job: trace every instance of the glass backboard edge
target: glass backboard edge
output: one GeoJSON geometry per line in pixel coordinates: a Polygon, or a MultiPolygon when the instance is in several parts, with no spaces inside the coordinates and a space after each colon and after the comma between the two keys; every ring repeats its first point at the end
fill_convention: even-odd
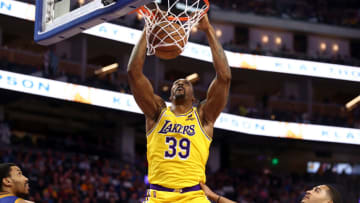
{"type": "Polygon", "coordinates": [[[135,9],[145,4],[152,2],[154,0],[118,0],[115,4],[108,6],[104,8],[85,15],[68,23],[55,28],[46,32],[41,32],[42,25],[43,5],[43,0],[36,0],[36,18],[34,30],[34,41],[42,45],[50,45],[55,43],[69,38],[91,27],[101,23],[105,21],[108,21],[126,14],[135,9]],[[117,12],[115,11],[122,10],[124,12],[117,12]],[[113,13],[115,13],[118,15],[114,16],[113,13]]]}

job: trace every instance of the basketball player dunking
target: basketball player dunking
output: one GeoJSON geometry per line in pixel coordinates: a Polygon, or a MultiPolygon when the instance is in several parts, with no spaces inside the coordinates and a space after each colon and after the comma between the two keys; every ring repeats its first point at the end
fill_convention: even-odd
{"type": "Polygon", "coordinates": [[[231,72],[225,54],[221,45],[215,35],[214,29],[209,22],[207,15],[204,15],[199,23],[198,28],[205,32],[210,46],[213,58],[216,76],[209,87],[206,100],[202,102],[198,107],[193,107],[194,97],[192,84],[187,79],[179,79],[174,82],[171,91],[170,100],[172,104],[167,108],[165,103],[159,96],[155,95],[152,85],[143,73],[143,67],[145,59],[146,47],[145,32],[133,50],[130,59],[128,69],[128,76],[131,89],[137,103],[145,115],[146,119],[147,145],[148,174],[150,185],[145,202],[197,202],[195,203],[209,202],[199,184],[206,181],[205,172],[205,168],[209,153],[210,144],[212,140],[214,123],[225,106],[227,101],[231,78],[231,72]]]}

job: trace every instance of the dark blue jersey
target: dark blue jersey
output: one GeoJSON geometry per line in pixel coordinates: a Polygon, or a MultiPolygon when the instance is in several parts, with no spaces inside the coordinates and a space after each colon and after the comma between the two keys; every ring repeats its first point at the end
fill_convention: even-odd
{"type": "Polygon", "coordinates": [[[8,195],[0,195],[0,203],[17,203],[22,199],[15,196],[7,194],[8,195]]]}

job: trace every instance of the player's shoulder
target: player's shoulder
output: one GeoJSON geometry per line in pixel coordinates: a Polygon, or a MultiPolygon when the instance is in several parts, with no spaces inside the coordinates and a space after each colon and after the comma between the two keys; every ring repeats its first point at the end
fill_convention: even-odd
{"type": "Polygon", "coordinates": [[[5,195],[0,195],[0,203],[13,203],[17,201],[17,199],[19,199],[18,197],[11,195],[7,194],[5,195]]]}
{"type": "Polygon", "coordinates": [[[23,199],[15,196],[7,196],[5,197],[0,197],[0,202],[9,203],[34,203],[34,202],[26,200],[23,199]]]}

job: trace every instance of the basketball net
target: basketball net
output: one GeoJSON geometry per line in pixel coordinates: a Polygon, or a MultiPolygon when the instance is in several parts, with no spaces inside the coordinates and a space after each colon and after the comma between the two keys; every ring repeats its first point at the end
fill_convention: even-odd
{"type": "Polygon", "coordinates": [[[170,0],[162,0],[167,2],[167,8],[160,9],[164,6],[162,4],[161,6],[156,2],[141,7],[136,11],[144,17],[145,23],[147,46],[147,55],[155,55],[155,49],[159,47],[177,46],[182,52],[188,40],[190,33],[192,29],[201,19],[203,15],[207,12],[209,8],[209,4],[208,0],[172,0],[170,3],[170,0]],[[155,28],[164,23],[171,25],[176,22],[180,26],[178,27],[172,26],[171,32],[167,32],[169,31],[163,27],[153,32],[155,28]],[[166,42],[165,41],[166,38],[171,38],[172,43],[166,42]],[[159,33],[164,33],[165,31],[166,35],[158,36],[159,33]],[[161,42],[155,44],[155,46],[153,42],[156,40],[161,42]],[[182,36],[175,39],[173,35],[182,36]],[[154,35],[151,38],[150,35],[154,35]],[[182,43],[184,46],[181,46],[182,43]]]}

